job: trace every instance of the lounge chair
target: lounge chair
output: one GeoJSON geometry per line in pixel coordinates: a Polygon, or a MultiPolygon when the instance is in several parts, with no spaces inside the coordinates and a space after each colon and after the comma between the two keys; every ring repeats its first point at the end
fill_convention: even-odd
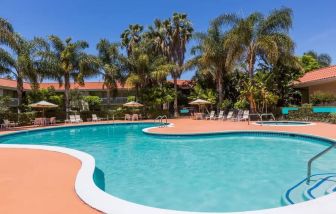
{"type": "Polygon", "coordinates": [[[3,120],[4,122],[3,126],[4,124],[4,128],[9,128],[17,126],[17,123],[13,122],[15,121],[10,121],[6,119],[3,120]]]}
{"type": "Polygon", "coordinates": [[[55,125],[56,123],[56,117],[51,117],[49,120],[49,124],[51,125],[55,125]]]}
{"type": "Polygon", "coordinates": [[[69,120],[67,120],[71,123],[77,123],[75,116],[76,115],[69,115],[69,120]]]}
{"type": "Polygon", "coordinates": [[[92,122],[97,122],[103,120],[100,118],[98,118],[96,114],[92,114],[92,122]]]}
{"type": "Polygon", "coordinates": [[[240,119],[239,117],[239,121],[248,121],[249,119],[249,110],[245,110],[243,111],[243,115],[240,119]]]}
{"type": "Polygon", "coordinates": [[[219,120],[224,118],[224,111],[220,111],[217,117],[214,118],[217,119],[219,120]]]}
{"type": "MultiPolygon", "coordinates": [[[[231,120],[233,117],[233,111],[229,111],[225,119],[227,120],[231,120]]],[[[223,117],[223,119],[224,119],[224,118],[223,117]]]]}
{"type": "Polygon", "coordinates": [[[139,118],[138,114],[133,114],[132,117],[132,121],[139,120],[139,118]]]}
{"type": "Polygon", "coordinates": [[[132,118],[130,114],[125,114],[125,120],[131,120],[132,118]]]}
{"type": "Polygon", "coordinates": [[[211,111],[209,116],[208,116],[204,119],[208,120],[209,118],[209,120],[216,119],[215,115],[215,111],[211,111]]]}
{"type": "Polygon", "coordinates": [[[242,118],[243,112],[242,110],[239,110],[237,114],[233,117],[232,118],[233,121],[238,121],[242,118]]]}
{"type": "Polygon", "coordinates": [[[75,121],[78,123],[84,122],[83,121],[80,116],[81,115],[75,115],[75,121]]]}

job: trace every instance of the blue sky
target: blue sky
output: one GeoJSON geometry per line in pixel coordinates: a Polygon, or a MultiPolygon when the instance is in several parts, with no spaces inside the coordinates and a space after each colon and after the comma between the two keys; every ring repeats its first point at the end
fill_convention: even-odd
{"type": "MultiPolygon", "coordinates": [[[[294,24],[291,34],[296,44],[296,53],[301,54],[306,51],[312,49],[321,52],[331,54],[334,64],[336,59],[336,15],[335,11],[336,7],[336,0],[279,0],[59,0],[55,1],[45,0],[0,0],[0,16],[9,20],[14,26],[17,31],[27,38],[31,38],[36,35],[44,37],[51,34],[55,34],[65,38],[70,36],[76,39],[82,39],[87,40],[90,44],[89,53],[96,53],[95,45],[100,38],[107,38],[112,41],[119,41],[121,32],[130,24],[138,23],[147,26],[151,24],[155,18],[167,18],[174,12],[182,12],[187,13],[192,21],[196,31],[205,31],[210,20],[223,13],[230,12],[234,12],[244,16],[256,10],[267,14],[270,10],[284,6],[292,8],[294,12],[294,24]]],[[[181,78],[191,78],[192,72],[188,72],[181,78]]]]}

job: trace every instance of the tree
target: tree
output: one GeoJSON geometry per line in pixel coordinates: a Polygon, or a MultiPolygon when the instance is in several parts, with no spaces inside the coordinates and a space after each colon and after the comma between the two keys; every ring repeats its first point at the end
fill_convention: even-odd
{"type": "Polygon", "coordinates": [[[194,59],[190,61],[190,64],[194,64],[200,72],[205,73],[210,73],[215,81],[216,85],[216,89],[218,96],[218,111],[220,108],[220,106],[223,101],[223,76],[232,71],[237,61],[241,54],[243,49],[236,45],[236,43],[227,43],[228,35],[228,31],[224,31],[222,28],[223,23],[226,23],[230,16],[222,16],[211,22],[210,26],[207,33],[198,33],[194,36],[199,39],[199,45],[193,48],[192,53],[196,55],[194,59]]]}
{"type": "Polygon", "coordinates": [[[97,45],[98,55],[99,60],[101,65],[100,74],[102,75],[104,82],[104,87],[106,87],[107,95],[107,104],[110,105],[111,93],[113,97],[116,95],[118,88],[118,84],[123,84],[125,79],[125,68],[124,63],[125,59],[119,52],[119,45],[115,43],[111,43],[105,39],[101,39],[97,45]]]}
{"type": "Polygon", "coordinates": [[[73,42],[71,38],[67,38],[64,42],[58,36],[52,35],[49,38],[49,43],[46,47],[43,53],[44,59],[53,66],[50,66],[47,74],[49,78],[58,80],[60,86],[64,85],[64,89],[65,107],[67,116],[70,109],[69,97],[70,85],[71,80],[80,85],[84,85],[86,83],[84,81],[86,77],[96,76],[99,71],[100,65],[99,61],[95,56],[87,54],[84,50],[88,47],[88,42],[80,40],[73,42]]]}
{"type": "Polygon", "coordinates": [[[138,45],[142,38],[143,28],[144,27],[138,24],[134,24],[136,25],[129,25],[129,28],[127,29],[121,34],[122,44],[123,47],[126,47],[127,55],[128,56],[130,56],[132,53],[134,47],[138,45]]]}
{"type": "Polygon", "coordinates": [[[244,48],[244,55],[247,66],[247,70],[251,79],[252,79],[255,71],[255,66],[257,59],[260,59],[274,64],[278,60],[279,56],[283,49],[292,49],[295,45],[287,33],[292,26],[292,10],[288,8],[283,8],[272,11],[267,17],[257,12],[253,13],[245,18],[241,18],[234,14],[230,14],[230,18],[225,21],[235,26],[228,37],[227,43],[236,43],[236,46],[240,46],[244,48]]]}
{"type": "Polygon", "coordinates": [[[312,50],[311,50],[306,53],[304,53],[304,55],[308,55],[314,58],[318,63],[320,68],[327,67],[331,65],[332,61],[332,60],[331,56],[325,53],[319,54],[316,52],[312,50]]]}
{"type": "Polygon", "coordinates": [[[0,74],[6,74],[15,79],[17,83],[18,105],[21,108],[24,88],[24,81],[29,81],[34,89],[38,88],[39,76],[43,71],[45,67],[41,57],[39,55],[39,46],[36,39],[32,40],[27,40],[15,32],[14,32],[13,28],[10,23],[0,17],[0,45],[5,45],[5,47],[0,47],[0,74]]]}
{"type": "Polygon", "coordinates": [[[307,72],[317,69],[321,68],[320,67],[319,63],[313,56],[305,54],[306,55],[303,55],[300,59],[300,61],[302,65],[305,72],[307,72]]]}

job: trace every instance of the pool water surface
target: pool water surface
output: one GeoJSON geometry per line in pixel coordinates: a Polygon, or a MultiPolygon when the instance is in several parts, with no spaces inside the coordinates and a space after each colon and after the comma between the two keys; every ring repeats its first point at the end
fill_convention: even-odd
{"type": "MultiPolygon", "coordinates": [[[[89,153],[96,159],[97,169],[95,175],[96,184],[109,194],[138,204],[167,209],[186,211],[222,212],[255,210],[281,206],[281,195],[294,184],[305,177],[307,161],[313,156],[324,149],[329,145],[326,141],[307,137],[293,135],[260,133],[238,133],[196,136],[157,136],[144,134],[141,130],[155,124],[138,124],[124,125],[104,125],[62,128],[28,132],[0,137],[0,142],[10,144],[33,144],[68,147],[89,153]]],[[[313,168],[313,173],[336,172],[336,152],[332,151],[314,163],[313,168]]]]}

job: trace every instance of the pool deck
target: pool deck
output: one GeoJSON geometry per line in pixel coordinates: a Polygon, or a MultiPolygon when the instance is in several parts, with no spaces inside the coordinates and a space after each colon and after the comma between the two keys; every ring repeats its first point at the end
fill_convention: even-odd
{"type": "MultiPolygon", "coordinates": [[[[0,192],[1,198],[0,213],[42,213],[99,213],[98,211],[85,204],[76,194],[74,187],[76,176],[81,165],[80,161],[74,157],[62,153],[32,149],[18,149],[0,148],[0,192]]],[[[167,121],[173,124],[173,127],[159,128],[154,128],[149,130],[149,132],[167,134],[181,134],[211,132],[233,131],[236,130],[282,131],[308,134],[326,137],[336,139],[336,125],[324,123],[317,123],[307,126],[263,126],[245,122],[192,120],[186,119],[172,119],[167,121]]],[[[2,134],[25,130],[36,129],[32,126],[26,126],[0,132],[2,134]]],[[[60,124],[59,126],[70,125],[68,124],[60,124]]],[[[93,123],[83,123],[87,125],[93,123]]],[[[125,122],[123,121],[114,121],[117,122],[125,122]]]]}

